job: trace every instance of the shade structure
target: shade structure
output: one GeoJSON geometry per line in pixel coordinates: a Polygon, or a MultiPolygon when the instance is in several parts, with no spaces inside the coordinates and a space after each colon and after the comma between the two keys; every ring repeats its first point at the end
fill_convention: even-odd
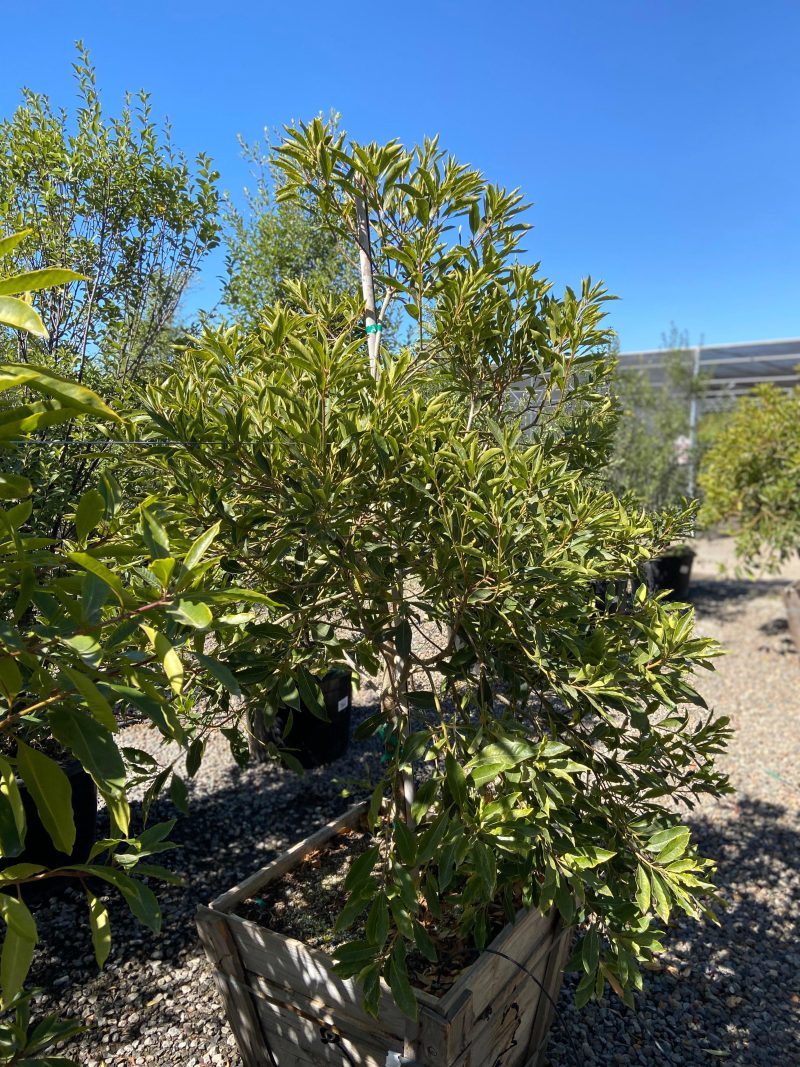
{"type": "MultiPolygon", "coordinates": [[[[715,407],[750,391],[757,384],[769,382],[781,388],[791,388],[800,385],[800,338],[697,346],[683,350],[688,360],[693,360],[703,380],[702,405],[715,407]]],[[[646,374],[654,385],[661,385],[668,375],[667,364],[673,354],[670,350],[660,349],[619,353],[619,366],[621,370],[633,370],[646,374]]]]}

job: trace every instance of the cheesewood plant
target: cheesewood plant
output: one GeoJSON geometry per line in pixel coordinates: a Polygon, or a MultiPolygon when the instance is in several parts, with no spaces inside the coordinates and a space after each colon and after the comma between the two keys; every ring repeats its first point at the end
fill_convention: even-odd
{"type": "Polygon", "coordinates": [[[616,419],[608,388],[610,332],[604,324],[605,291],[590,279],[558,296],[536,267],[520,263],[523,200],[445,154],[434,139],[414,148],[349,142],[343,133],[319,121],[289,129],[276,158],[282,199],[302,198],[357,266],[362,285],[353,293],[311,294],[296,283],[289,306],[267,308],[259,329],[207,331],[186,351],[165,383],[149,387],[141,431],[176,503],[173,520],[190,530],[216,521],[231,576],[274,602],[217,650],[248,698],[272,716],[281,705],[322,709],[316,679],[334,665],[381,679],[381,703],[359,730],[385,738],[384,776],[374,784],[368,818],[375,842],[351,867],[339,929],[353,931],[334,956],[340,973],[360,979],[368,1008],[376,1010],[382,977],[409,1016],[417,1011],[408,972],[414,954],[435,960],[451,931],[483,948],[494,933],[498,905],[509,919],[522,907],[555,908],[581,931],[571,966],[580,970],[579,1004],[611,987],[628,1003],[641,983],[639,963],[661,949],[661,931],[674,909],[710,916],[712,861],[699,855],[678,811],[701,795],[725,792],[727,782],[713,764],[727,737],[726,719],[714,719],[693,687],[692,672],[710,666],[717,646],[693,634],[692,612],[649,595],[637,577],[641,563],[684,533],[686,515],[660,521],[620,501],[603,483],[616,419]],[[403,343],[388,333],[389,309],[403,322],[403,343]]]}

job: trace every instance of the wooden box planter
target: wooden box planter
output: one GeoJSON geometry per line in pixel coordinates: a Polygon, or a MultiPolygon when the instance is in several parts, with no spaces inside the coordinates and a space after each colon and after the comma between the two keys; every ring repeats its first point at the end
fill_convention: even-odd
{"type": "Polygon", "coordinates": [[[411,1022],[398,1008],[388,986],[383,986],[378,1019],[365,1013],[356,981],[338,978],[327,954],[236,915],[237,906],[299,864],[308,852],[320,849],[339,832],[363,825],[366,805],[358,805],[205,907],[198,908],[197,921],[200,936],[215,973],[225,1009],[246,1067],[385,1067],[410,1061],[422,1067],[536,1067],[541,1061],[569,949],[571,932],[562,928],[556,914],[523,913],[515,924],[504,928],[478,960],[461,975],[441,998],[415,989],[419,1007],[418,1023],[411,1022]]]}

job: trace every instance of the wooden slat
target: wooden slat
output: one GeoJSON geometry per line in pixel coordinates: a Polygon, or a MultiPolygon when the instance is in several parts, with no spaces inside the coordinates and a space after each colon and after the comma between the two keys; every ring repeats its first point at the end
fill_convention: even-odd
{"type": "MultiPolygon", "coordinates": [[[[452,1006],[460,997],[463,990],[468,989],[473,991],[473,1008],[476,1020],[495,996],[501,976],[505,976],[511,964],[496,955],[487,952],[481,955],[477,961],[461,975],[440,1002],[440,1010],[447,1016],[452,1006]]],[[[529,912],[522,912],[515,923],[507,925],[488,946],[496,952],[504,952],[524,965],[539,946],[548,941],[550,934],[550,919],[533,910],[529,912]]]]}
{"type": "Polygon", "coordinates": [[[473,1016],[472,1011],[472,997],[470,991],[464,991],[448,1017],[444,1017],[439,1011],[426,1008],[421,1008],[417,1025],[414,1032],[410,1028],[404,1055],[425,1064],[447,1067],[455,1060],[469,1042],[472,1029],[473,1016]]]}
{"type": "Polygon", "coordinates": [[[196,919],[199,935],[213,969],[228,1021],[238,1045],[245,1067],[263,1067],[265,1060],[265,1045],[263,1033],[251,998],[242,992],[242,985],[245,980],[245,971],[235,942],[232,936],[225,916],[201,906],[197,912],[196,919]]]}
{"type": "Polygon", "coordinates": [[[299,864],[305,855],[322,847],[333,837],[343,830],[354,828],[360,824],[367,811],[367,803],[362,803],[351,808],[340,817],[330,822],[316,832],[292,847],[239,884],[221,895],[213,901],[210,906],[213,910],[228,912],[233,911],[237,905],[248,899],[270,882],[274,881],[299,864]]]}
{"type": "MultiPolygon", "coordinates": [[[[553,1001],[557,1003],[563,979],[563,969],[570,954],[574,930],[570,929],[561,929],[557,935],[558,941],[551,956],[544,984],[553,1001]]],[[[532,1055],[530,1067],[534,1067],[542,1060],[555,1010],[552,1003],[546,998],[542,996],[529,1041],[529,1050],[532,1055]]]]}
{"type": "Polygon", "coordinates": [[[368,1034],[361,1031],[354,1033],[339,1027],[329,1027],[324,1019],[306,1014],[301,1010],[289,1010],[285,1003],[276,1002],[264,993],[264,985],[253,985],[254,1001],[263,1029],[266,1033],[279,1067],[293,1067],[307,1062],[342,1067],[352,1064],[356,1067],[384,1067],[388,1051],[402,1051],[402,1043],[389,1043],[377,1033],[368,1034]],[[297,1058],[283,1062],[276,1051],[287,1047],[297,1058]]]}
{"type": "Polygon", "coordinates": [[[538,943],[529,959],[523,959],[519,946],[509,945],[505,951],[525,967],[525,972],[506,959],[498,958],[498,963],[502,965],[495,978],[494,994],[487,1003],[482,1016],[477,1016],[470,1045],[473,1063],[493,1063],[495,1058],[501,1059],[503,1067],[512,1067],[523,1062],[528,1056],[529,1040],[543,995],[541,989],[545,984],[546,973],[553,944],[551,940],[538,943]]]}
{"type": "Polygon", "coordinates": [[[353,979],[343,979],[335,973],[331,959],[323,953],[295,940],[276,933],[235,915],[231,915],[228,920],[245,969],[263,977],[272,985],[291,991],[303,991],[309,999],[316,998],[326,1003],[331,1010],[373,1030],[379,1028],[392,1037],[405,1039],[406,1018],[396,1005],[387,985],[382,988],[379,1005],[379,1021],[367,1014],[361,1004],[361,991],[353,979]]]}

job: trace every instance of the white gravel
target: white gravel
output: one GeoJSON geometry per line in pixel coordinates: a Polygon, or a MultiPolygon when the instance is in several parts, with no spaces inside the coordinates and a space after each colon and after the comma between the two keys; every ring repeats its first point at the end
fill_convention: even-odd
{"type": "MultiPolygon", "coordinates": [[[[792,1067],[800,1061],[800,660],[781,624],[780,590],[789,577],[800,577],[800,565],[780,577],[746,582],[718,573],[717,563],[732,561],[729,542],[719,539],[699,542],[692,589],[700,632],[716,637],[730,650],[715,675],[702,674],[702,689],[710,705],[731,718],[738,733],[724,762],[736,785],[737,795],[694,812],[691,820],[708,853],[720,860],[719,880],[730,905],[719,928],[678,922],[669,935],[668,950],[633,1013],[611,998],[576,1012],[569,980],[562,994],[547,1058],[551,1067],[672,1064],[691,1067],[722,1063],[744,1067],[792,1067]]],[[[194,1067],[242,1067],[194,929],[195,906],[214,897],[353,801],[340,796],[343,779],[363,776],[378,758],[375,746],[353,745],[347,757],[300,779],[275,767],[236,768],[221,738],[210,747],[192,791],[192,815],[179,823],[174,836],[182,845],[172,865],[187,878],[187,887],[160,891],[165,917],[163,933],[158,938],[139,926],[118,903],[112,906],[114,946],[109,963],[98,974],[80,900],[68,898],[36,909],[43,947],[31,978],[45,990],[41,1005],[83,1018],[90,1029],[63,1050],[87,1067],[143,1065],[194,1067]]],[[[169,802],[161,801],[154,814],[164,819],[173,813],[169,802]]],[[[147,747],[141,727],[126,742],[147,747]]]]}

